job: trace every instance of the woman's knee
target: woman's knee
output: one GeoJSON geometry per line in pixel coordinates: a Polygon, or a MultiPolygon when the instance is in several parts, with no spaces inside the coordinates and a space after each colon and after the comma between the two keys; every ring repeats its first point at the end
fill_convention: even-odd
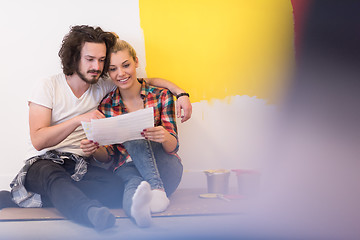
{"type": "Polygon", "coordinates": [[[149,144],[148,141],[141,139],[135,139],[137,140],[133,140],[125,142],[122,145],[126,148],[127,152],[131,155],[135,155],[139,153],[140,152],[144,151],[144,149],[148,149],[149,148],[149,144]]]}

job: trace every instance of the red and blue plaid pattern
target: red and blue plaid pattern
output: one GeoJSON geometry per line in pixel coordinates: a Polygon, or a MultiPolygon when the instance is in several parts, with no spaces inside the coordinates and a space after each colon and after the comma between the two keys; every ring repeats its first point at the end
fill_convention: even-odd
{"type": "MultiPolygon", "coordinates": [[[[138,79],[142,86],[140,94],[144,102],[144,108],[154,107],[154,120],[155,126],[162,126],[171,134],[177,138],[177,128],[175,118],[175,105],[173,95],[168,89],[151,86],[143,79],[138,79]]],[[[116,88],[105,96],[98,107],[98,110],[102,112],[106,118],[128,113],[125,105],[122,100],[120,92],[118,88],[116,88]]],[[[105,147],[109,155],[109,160],[113,160],[113,169],[117,168],[123,164],[129,156],[122,144],[116,144],[114,145],[105,146],[105,147]]],[[[177,145],[176,149],[171,153],[176,155],[179,146],[177,145]]]]}

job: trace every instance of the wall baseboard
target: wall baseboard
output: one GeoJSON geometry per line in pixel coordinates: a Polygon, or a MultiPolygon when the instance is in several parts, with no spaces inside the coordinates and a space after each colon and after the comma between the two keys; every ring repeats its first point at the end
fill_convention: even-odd
{"type": "MultiPolygon", "coordinates": [[[[183,174],[183,175],[179,188],[207,188],[207,177],[204,172],[200,171],[197,171],[185,170],[183,174]]],[[[229,188],[236,188],[237,186],[237,180],[233,173],[231,173],[229,179],[229,188]]]]}

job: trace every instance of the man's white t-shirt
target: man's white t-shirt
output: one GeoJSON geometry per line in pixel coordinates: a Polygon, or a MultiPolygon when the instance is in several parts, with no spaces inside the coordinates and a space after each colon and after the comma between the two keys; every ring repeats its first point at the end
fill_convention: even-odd
{"type": "MultiPolygon", "coordinates": [[[[64,74],[60,73],[49,78],[41,80],[35,86],[30,97],[29,97],[28,102],[32,102],[46,107],[52,110],[52,114],[51,125],[56,125],[77,116],[96,109],[103,97],[115,87],[111,80],[107,78],[100,78],[98,83],[90,85],[89,89],[79,98],[75,96],[67,82],[64,74]]],[[[46,151],[55,149],[62,152],[68,152],[80,155],[84,154],[80,148],[80,141],[86,137],[81,125],[58,145],[38,151],[33,147],[29,137],[30,148],[27,154],[26,159],[45,153],[46,151]]]]}

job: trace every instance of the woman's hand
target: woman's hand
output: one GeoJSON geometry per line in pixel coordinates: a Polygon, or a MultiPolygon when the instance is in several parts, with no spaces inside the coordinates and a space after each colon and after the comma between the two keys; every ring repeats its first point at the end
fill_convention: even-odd
{"type": "Polygon", "coordinates": [[[147,139],[152,141],[162,143],[166,142],[171,135],[163,126],[159,126],[155,127],[144,129],[141,135],[147,139]]]}
{"type": "Polygon", "coordinates": [[[144,131],[140,134],[147,139],[155,142],[162,143],[163,148],[166,152],[170,152],[174,151],[177,145],[177,139],[172,135],[162,126],[158,126],[156,127],[149,128],[142,130],[144,131]]]}
{"type": "Polygon", "coordinates": [[[99,143],[94,143],[92,140],[84,139],[80,142],[80,147],[87,157],[95,153],[99,147],[98,144],[99,143]]]}

